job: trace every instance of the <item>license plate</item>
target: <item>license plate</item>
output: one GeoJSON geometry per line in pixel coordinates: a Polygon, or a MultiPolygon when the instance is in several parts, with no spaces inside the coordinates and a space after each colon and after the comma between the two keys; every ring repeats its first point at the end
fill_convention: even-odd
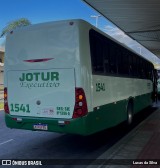
{"type": "Polygon", "coordinates": [[[48,125],[46,124],[35,124],[34,126],[33,124],[33,129],[40,130],[48,130],[48,125]]]}

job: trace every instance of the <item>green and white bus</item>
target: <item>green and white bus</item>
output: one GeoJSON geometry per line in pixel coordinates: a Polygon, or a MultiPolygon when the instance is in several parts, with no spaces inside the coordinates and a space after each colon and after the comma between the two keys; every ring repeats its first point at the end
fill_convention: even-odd
{"type": "Polygon", "coordinates": [[[84,135],[89,135],[108,128],[115,126],[126,120],[130,124],[134,115],[145,107],[152,105],[156,77],[154,74],[154,65],[133,51],[83,20],[65,20],[28,26],[11,32],[7,37],[6,43],[5,66],[4,94],[5,110],[5,119],[7,127],[11,128],[31,130],[40,130],[53,132],[68,133],[84,135]]]}

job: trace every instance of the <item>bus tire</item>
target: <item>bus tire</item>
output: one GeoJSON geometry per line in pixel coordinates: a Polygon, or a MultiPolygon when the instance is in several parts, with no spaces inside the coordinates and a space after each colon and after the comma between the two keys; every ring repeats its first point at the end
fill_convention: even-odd
{"type": "Polygon", "coordinates": [[[127,125],[131,125],[133,121],[133,102],[131,101],[130,100],[127,106],[127,125]]]}

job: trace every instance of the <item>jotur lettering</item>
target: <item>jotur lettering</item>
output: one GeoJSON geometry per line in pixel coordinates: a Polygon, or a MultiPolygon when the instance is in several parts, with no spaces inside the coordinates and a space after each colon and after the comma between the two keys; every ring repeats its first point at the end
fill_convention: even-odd
{"type": "Polygon", "coordinates": [[[58,81],[59,79],[59,73],[57,72],[45,72],[47,73],[43,72],[39,73],[41,72],[35,72],[33,73],[22,73],[22,76],[18,79],[21,81],[34,81],[32,80],[37,81],[41,80],[44,81],[58,81]]]}

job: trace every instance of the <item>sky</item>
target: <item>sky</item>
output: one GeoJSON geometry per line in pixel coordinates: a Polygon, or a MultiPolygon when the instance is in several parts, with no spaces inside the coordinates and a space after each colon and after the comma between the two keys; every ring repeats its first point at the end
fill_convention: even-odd
{"type": "MultiPolygon", "coordinates": [[[[93,25],[96,23],[95,18],[90,17],[93,15],[99,15],[96,11],[86,4],[81,0],[0,0],[0,4],[1,8],[0,13],[0,33],[6,25],[10,22],[16,20],[20,18],[26,18],[30,20],[32,24],[36,24],[39,23],[59,20],[74,19],[83,19],[87,21],[93,25]]],[[[98,28],[110,35],[114,38],[119,39],[120,42],[125,44],[136,51],[136,52],[140,53],[146,58],[152,61],[153,62],[160,63],[160,60],[158,59],[151,53],[133,40],[126,36],[122,31],[117,28],[111,23],[106,19],[102,17],[99,17],[98,22],[98,28]]],[[[5,45],[5,38],[0,38],[0,47],[4,47],[5,45]]]]}

